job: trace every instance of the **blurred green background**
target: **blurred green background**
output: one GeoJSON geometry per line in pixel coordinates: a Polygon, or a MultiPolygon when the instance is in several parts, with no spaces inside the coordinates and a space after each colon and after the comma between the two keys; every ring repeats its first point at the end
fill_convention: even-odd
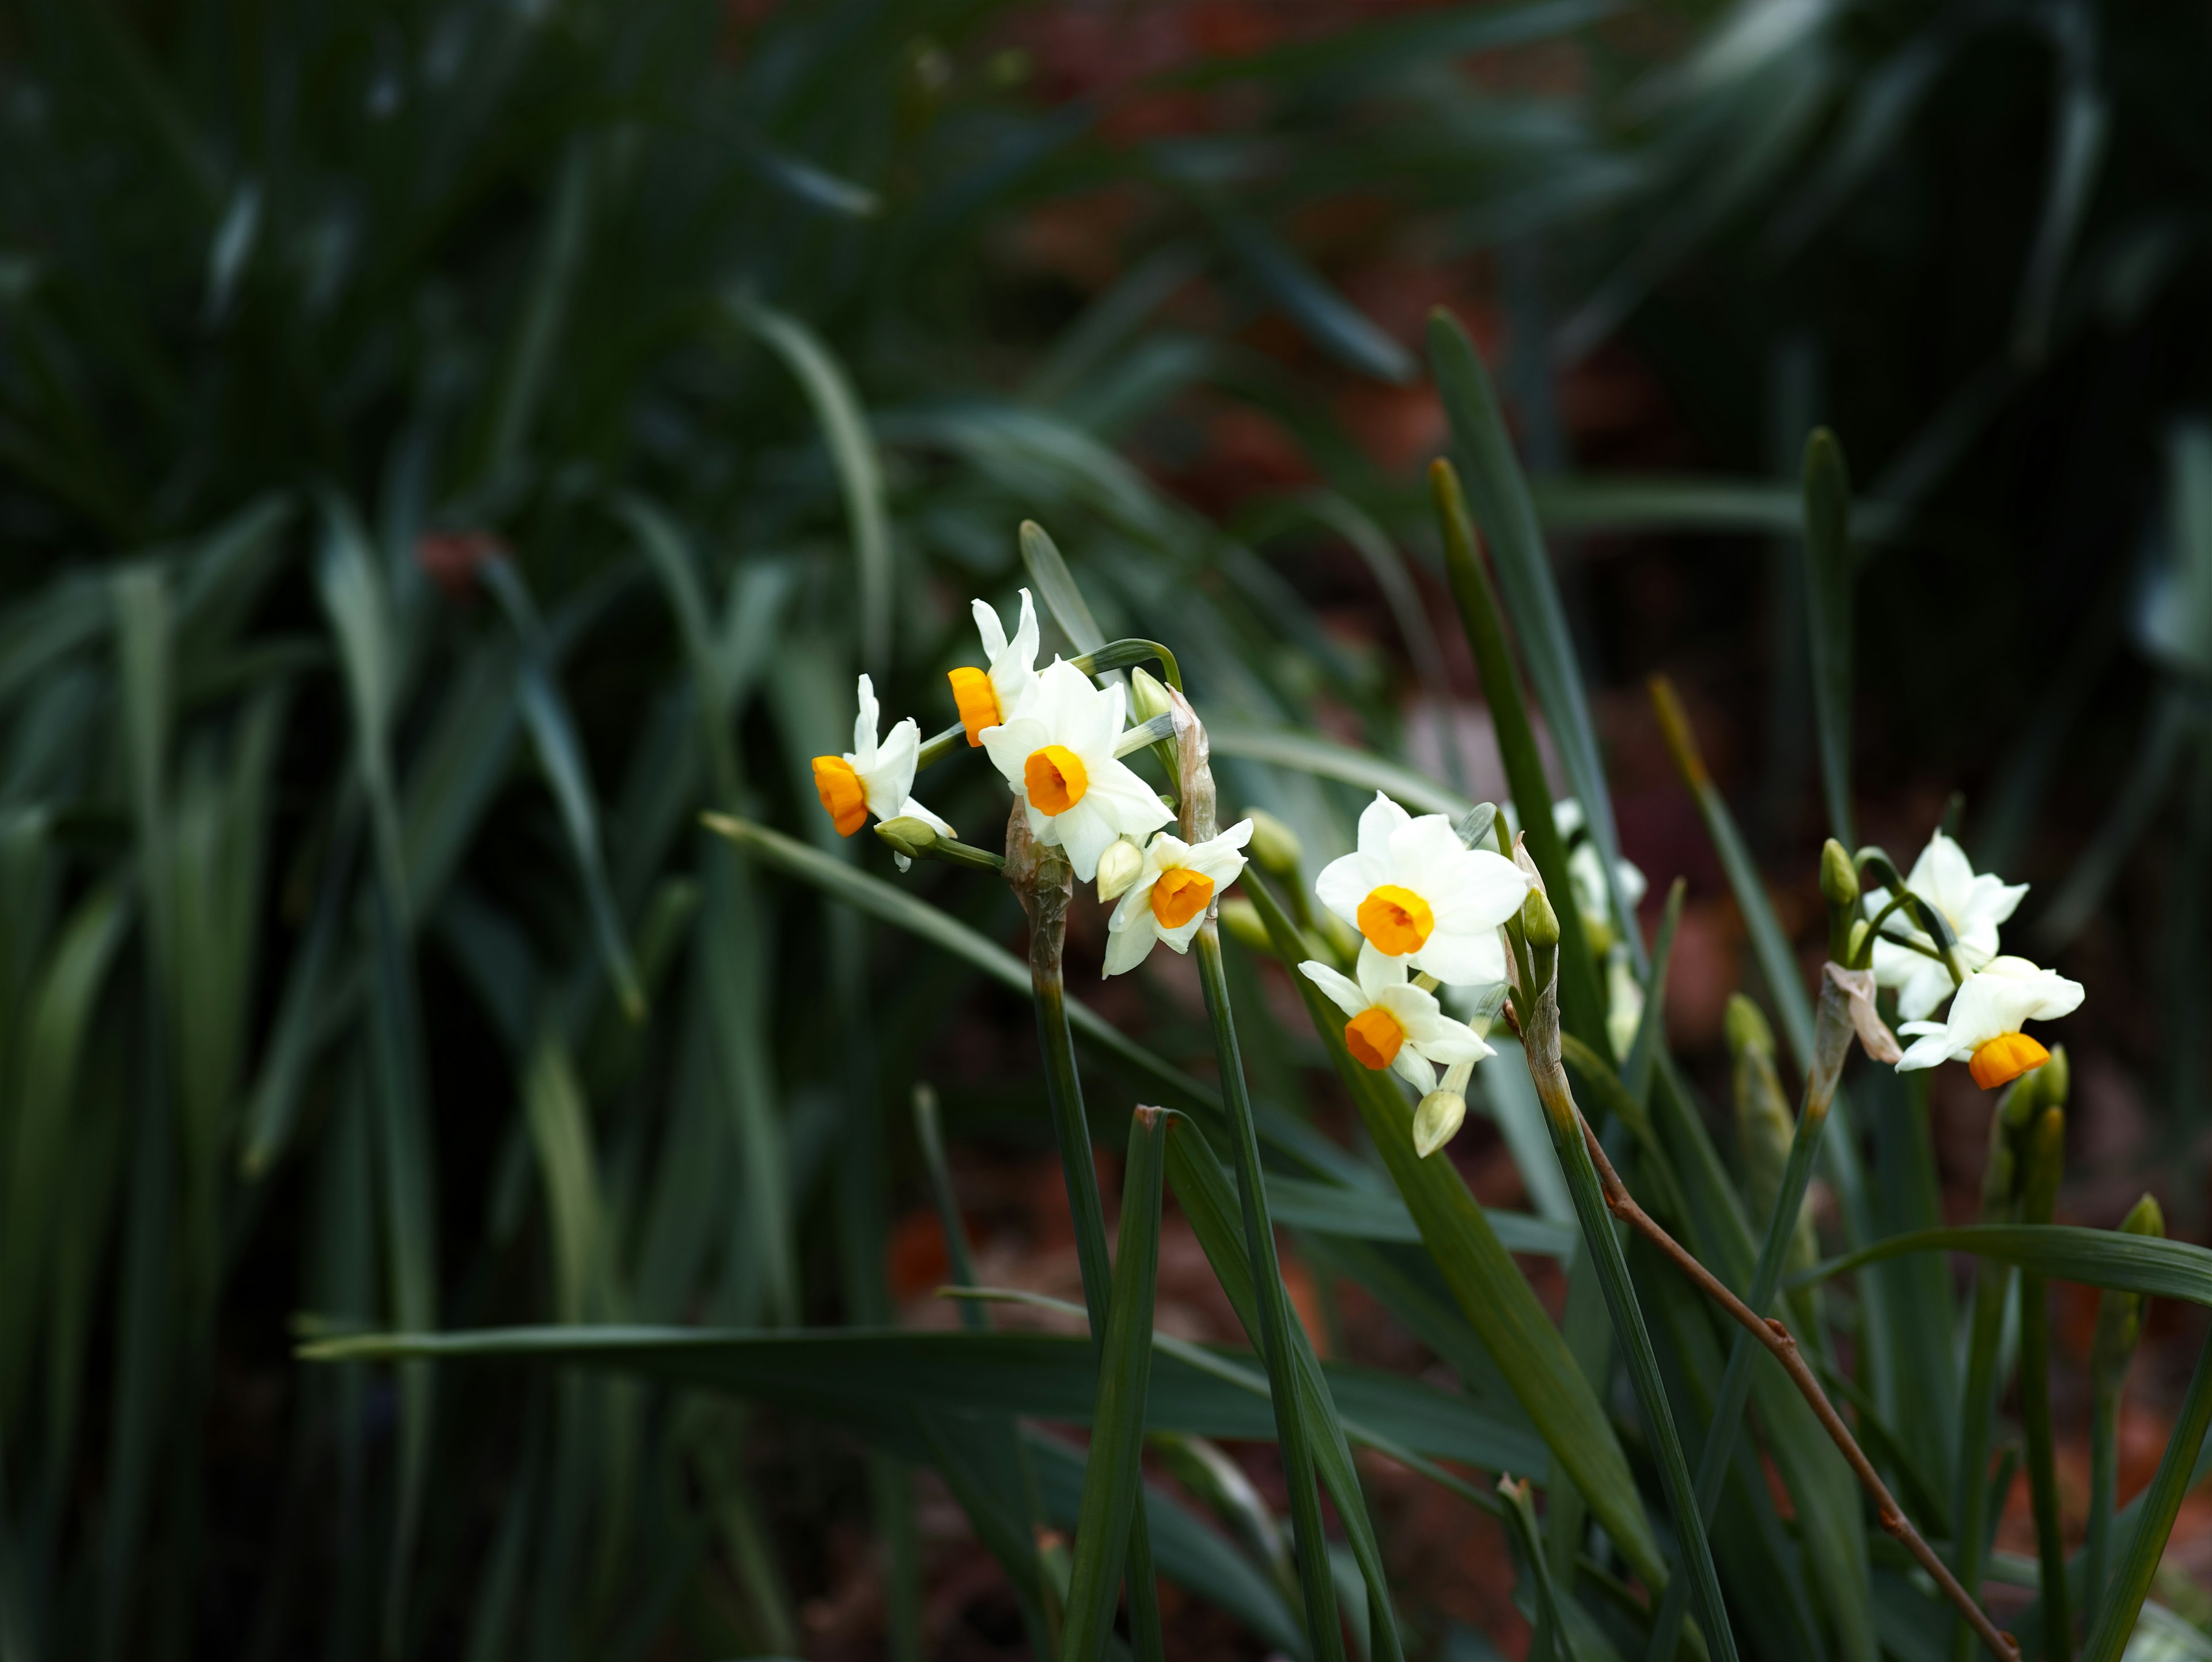
{"type": "MultiPolygon", "coordinates": [[[[1468,317],[1505,392],[1547,524],[1633,860],[1692,889],[1669,1018],[1678,1050],[1710,1063],[1743,953],[1731,903],[1644,713],[1643,677],[1673,674],[1808,947],[1819,832],[1794,471],[1815,422],[1842,435],[1859,491],[1858,768],[1866,826],[1905,857],[1948,812],[1979,862],[2037,886],[2008,939],[2085,980],[2068,1217],[2109,1225],[2148,1179],[2190,1237],[2203,1232],[2212,882],[2212,12],[2075,0],[1556,0],[1473,7],[1282,0],[587,3],[587,0],[11,0],[0,19],[0,1657],[1012,1655],[1020,1629],[939,1493],[804,1422],[696,1394],[519,1371],[298,1369],[302,1334],[549,1321],[872,1324],[938,1279],[908,1108],[917,1080],[936,1082],[981,1232],[1057,1251],[1025,1009],[971,977],[755,869],[694,828],[700,808],[741,811],[848,856],[813,805],[807,758],[844,746],[856,671],[930,733],[953,717],[942,670],[974,658],[969,597],[1012,604],[1019,520],[1051,527],[1106,630],[1169,641],[1211,721],[1318,728],[1497,796],[1495,752],[1445,601],[1419,472],[1445,434],[1418,349],[1431,305],[1468,317]]],[[[1456,1558],[1400,1515],[1409,1601],[1432,1636],[1482,1625],[1468,1564],[1508,1562],[1492,1526],[1456,1516],[1456,1558]]],[[[1229,759],[1224,806],[1273,808],[1322,856],[1348,844],[1353,794],[1229,759]]],[[[1094,1002],[1173,1056],[1207,1049],[1188,1001],[1119,983],[1094,1002]]],[[[1983,1111],[1937,1093],[1935,1137],[1947,1193],[1972,1206],[1983,1111]]],[[[1002,941],[1019,915],[997,886],[925,868],[915,885],[1002,941]]],[[[984,770],[953,765],[925,797],[980,843],[1006,801],[984,770]]],[[[1188,1645],[1251,1645],[1189,1606],[1188,1645]]]]}

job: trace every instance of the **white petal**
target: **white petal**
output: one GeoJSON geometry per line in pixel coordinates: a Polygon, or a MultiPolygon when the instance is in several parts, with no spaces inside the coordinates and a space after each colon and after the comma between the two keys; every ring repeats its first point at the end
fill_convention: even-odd
{"type": "Polygon", "coordinates": [[[1462,850],[1449,869],[1443,892],[1425,894],[1435,911],[1437,926],[1460,931],[1493,928],[1509,921],[1522,906],[1533,885],[1528,876],[1512,862],[1488,850],[1462,850]]]}
{"type": "Polygon", "coordinates": [[[1358,982],[1369,1002],[1379,1002],[1382,994],[1393,988],[1404,986],[1410,977],[1406,958],[1384,955],[1370,943],[1363,941],[1359,950],[1356,968],[1358,982]]]}
{"type": "Polygon", "coordinates": [[[1374,801],[1363,811],[1358,824],[1358,845],[1359,853],[1379,863],[1388,861],[1392,835],[1399,826],[1408,822],[1411,815],[1378,790],[1374,801]]]}
{"type": "Polygon", "coordinates": [[[1158,880],[1158,873],[1146,871],[1119,898],[1108,922],[1109,932],[1125,931],[1139,926],[1139,918],[1156,926],[1156,920],[1151,910],[1151,897],[1158,880]]]}
{"type": "Polygon", "coordinates": [[[1006,651],[1007,640],[1000,620],[993,607],[979,598],[971,602],[971,612],[976,625],[987,661],[994,660],[1006,651]]]}
{"type": "Polygon", "coordinates": [[[1346,923],[1356,927],[1358,906],[1377,884],[1370,880],[1370,862],[1360,854],[1355,853],[1339,857],[1324,867],[1315,881],[1316,894],[1324,906],[1346,923]]]}
{"type": "Polygon", "coordinates": [[[1459,871],[1468,855],[1443,815],[1431,814],[1408,819],[1391,831],[1388,857],[1394,880],[1431,899],[1432,906],[1437,903],[1431,891],[1442,888],[1459,871]]]}
{"type": "Polygon", "coordinates": [[[1953,1058],[1954,1050],[1947,1036],[1940,1030],[1924,1035],[1906,1049],[1895,1067],[1899,1072],[1930,1068],[1953,1058]]]}
{"type": "Polygon", "coordinates": [[[1333,968],[1316,960],[1306,960],[1298,965],[1299,972],[1311,982],[1347,1016],[1357,1016],[1370,1006],[1371,1001],[1359,986],[1333,968]]]}
{"type": "Polygon", "coordinates": [[[910,817],[921,819],[938,831],[940,835],[950,837],[957,837],[957,832],[951,825],[909,794],[897,807],[895,813],[882,818],[910,817]]]}
{"type": "Polygon", "coordinates": [[[1893,983],[1898,988],[1899,1015],[1910,1020],[1918,1020],[1933,1014],[1954,990],[1949,972],[1942,963],[1900,948],[1893,948],[1899,955],[1911,960],[1911,964],[1893,983]]]}
{"type": "Polygon", "coordinates": [[[1028,756],[1051,742],[1044,723],[1031,714],[1012,718],[1000,725],[983,731],[979,737],[989,759],[1018,793],[1025,791],[1024,769],[1028,756]]]}
{"type": "Polygon", "coordinates": [[[1100,807],[1088,793],[1084,799],[1051,821],[1055,834],[1050,839],[1064,849],[1078,879],[1086,883],[1094,880],[1099,859],[1121,833],[1121,829],[1100,807]]]}
{"type": "Polygon", "coordinates": [[[1176,818],[1139,775],[1109,756],[1101,763],[1085,762],[1089,785],[1079,807],[1093,807],[1113,825],[1115,833],[1141,838],[1176,818]]]}
{"type": "Polygon", "coordinates": [[[1436,1088],[1437,1080],[1434,1071],[1428,1061],[1422,1057],[1411,1044],[1402,1044],[1390,1065],[1391,1069],[1407,1080],[1421,1094],[1425,1095],[1436,1088]]]}
{"type": "Polygon", "coordinates": [[[910,794],[917,764],[920,740],[917,722],[910,716],[896,724],[867,765],[856,764],[869,808],[880,819],[894,817],[910,794]]]}
{"type": "Polygon", "coordinates": [[[1440,982],[1455,986],[1468,986],[1498,982],[1505,978],[1504,952],[1495,926],[1476,931],[1447,930],[1440,926],[1409,961],[1420,971],[1436,977],[1440,982]]]}
{"type": "Polygon", "coordinates": [[[855,766],[865,768],[872,764],[878,745],[877,736],[880,723],[879,709],[870,677],[864,673],[858,676],[857,694],[858,709],[854,726],[854,755],[860,758],[855,766]]]}
{"type": "Polygon", "coordinates": [[[1192,846],[1171,833],[1164,831],[1153,837],[1145,851],[1145,871],[1150,876],[1155,877],[1164,870],[1191,864],[1192,846]]]}
{"type": "Polygon", "coordinates": [[[1424,1035],[1439,1032],[1437,1023],[1450,1020],[1443,1015],[1434,994],[1407,983],[1368,991],[1376,1004],[1388,1011],[1413,1041],[1418,1042],[1424,1035]]]}
{"type": "Polygon", "coordinates": [[[1147,957],[1158,935],[1148,906],[1139,914],[1142,921],[1129,927],[1110,931],[1101,978],[1123,973],[1137,966],[1147,957]]]}

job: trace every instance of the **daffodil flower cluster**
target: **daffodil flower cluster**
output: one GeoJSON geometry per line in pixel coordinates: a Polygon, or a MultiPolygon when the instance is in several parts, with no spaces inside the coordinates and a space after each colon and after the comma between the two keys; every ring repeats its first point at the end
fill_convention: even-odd
{"type": "Polygon", "coordinates": [[[1938,828],[1905,878],[1905,886],[1915,898],[1941,915],[1952,934],[1950,964],[1927,930],[1882,887],[1869,891],[1863,902],[1869,916],[1881,921],[1869,947],[1875,982],[1897,995],[1900,1035],[1914,1039],[1894,1063],[1900,1072],[1930,1068],[1948,1061],[1966,1061],[1976,1084],[1987,1090],[2006,1084],[2049,1060],[2047,1048],[2023,1031],[2027,1021],[2055,1020],[2076,1009],[2085,995],[2082,985],[2020,957],[2000,953],[2000,926],[2009,920],[2029,886],[2005,884],[1993,874],[1977,874],[1960,844],[1938,828]],[[1930,1020],[1948,998],[1950,1008],[1941,1020],[1930,1020]],[[1954,984],[1952,962],[1961,977],[1954,984]]]}
{"type": "MultiPolygon", "coordinates": [[[[978,599],[972,608],[988,667],[959,667],[948,673],[954,703],[969,747],[982,749],[1020,804],[1035,842],[1062,851],[1078,879],[1098,882],[1102,903],[1115,901],[1103,973],[1109,976],[1133,970],[1158,942],[1183,953],[1218,897],[1242,872],[1252,826],[1249,819],[1194,844],[1160,830],[1175,818],[1158,794],[1120,758],[1130,743],[1127,691],[1118,685],[1101,689],[1084,670],[1060,659],[1038,670],[1039,629],[1032,595],[1023,588],[1018,624],[1010,636],[995,611],[978,599]]],[[[920,752],[919,729],[912,718],[902,720],[879,746],[878,707],[868,677],[862,675],[854,752],[814,758],[814,776],[822,804],[842,835],[852,836],[869,818],[916,818],[948,837],[953,828],[909,794],[920,752]]]]}
{"type": "Polygon", "coordinates": [[[1395,1072],[1425,1094],[1415,1123],[1416,1148],[1424,1157],[1449,1140],[1464,1118],[1464,1092],[1473,1062],[1494,1053],[1474,1027],[1444,1014],[1435,995],[1439,985],[1480,992],[1504,982],[1507,965],[1501,928],[1520,910],[1532,884],[1525,872],[1495,852],[1466,848],[1443,814],[1414,817],[1380,792],[1360,817],[1356,849],[1322,868],[1314,887],[1322,905],[1358,933],[1356,979],[1317,959],[1301,964],[1300,971],[1346,1014],[1346,1049],[1363,1067],[1395,1072]],[[1440,1064],[1447,1070],[1440,1088],[1435,1068],[1440,1064]]]}

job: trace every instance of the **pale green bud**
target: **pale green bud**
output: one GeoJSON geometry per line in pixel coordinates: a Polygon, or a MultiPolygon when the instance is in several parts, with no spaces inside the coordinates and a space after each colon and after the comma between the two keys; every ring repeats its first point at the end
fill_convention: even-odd
{"type": "Polygon", "coordinates": [[[1144,851],[1131,839],[1125,837],[1115,839],[1101,855],[1097,871],[1097,896],[1102,904],[1110,904],[1128,890],[1142,874],[1145,862],[1144,851]]]}
{"type": "Polygon", "coordinates": [[[1724,1026],[1727,1044],[1732,1056],[1739,1057],[1747,1051],[1771,1057],[1776,1048],[1771,1027],[1760,1008],[1747,995],[1738,993],[1730,995],[1726,1011],[1724,1026]]]}
{"type": "Polygon", "coordinates": [[[1283,821],[1263,810],[1255,808],[1248,810],[1245,816],[1253,825],[1248,848],[1250,857],[1271,875],[1295,880],[1302,864],[1303,847],[1295,832],[1283,821]]]}
{"type": "Polygon", "coordinates": [[[1256,953],[1271,954],[1273,949],[1273,941],[1263,919],[1254,904],[1242,896],[1233,895],[1218,902],[1217,914],[1219,925],[1241,943],[1256,953]]]}
{"type": "Polygon", "coordinates": [[[1860,884],[1850,855],[1836,839],[1831,837],[1826,841],[1822,850],[1820,869],[1820,886],[1824,897],[1831,907],[1839,909],[1855,906],[1860,897],[1860,884]]]}
{"type": "Polygon", "coordinates": [[[1555,947],[1560,941],[1560,927],[1557,915],[1543,890],[1532,888],[1523,904],[1522,915],[1526,938],[1530,947],[1555,947]]]}
{"type": "Polygon", "coordinates": [[[911,816],[900,816],[878,823],[874,829],[877,836],[897,854],[909,860],[924,855],[938,843],[939,832],[925,820],[911,816]]]}
{"type": "Polygon", "coordinates": [[[2120,1232],[2142,1237],[2163,1239],[2166,1234],[2166,1222],[2160,1204],[2151,1194],[2144,1193],[2118,1226],[2120,1232]]]}
{"type": "Polygon", "coordinates": [[[1425,1095],[1418,1105],[1413,1120],[1412,1135],[1418,1156],[1425,1159],[1443,1147],[1456,1133],[1464,1121],[1468,1106],[1463,1094],[1453,1090],[1439,1089],[1425,1095]]]}
{"type": "Polygon", "coordinates": [[[1129,671],[1131,685],[1130,705],[1133,721],[1139,724],[1171,712],[1174,707],[1168,688],[1145,668],[1136,667],[1129,671]]]}

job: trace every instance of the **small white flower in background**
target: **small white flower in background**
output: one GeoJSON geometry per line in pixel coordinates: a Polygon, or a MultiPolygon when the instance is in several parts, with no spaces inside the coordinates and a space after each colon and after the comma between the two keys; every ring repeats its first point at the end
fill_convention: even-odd
{"type": "Polygon", "coordinates": [[[963,667],[947,673],[969,747],[980,747],[982,733],[1015,715],[1036,682],[1035,661],[1039,644],[1039,632],[1030,592],[1025,587],[1020,591],[1020,613],[1017,628],[1010,642],[994,610],[981,599],[972,601],[972,611],[988,662],[987,670],[963,667]]]}
{"type": "Polygon", "coordinates": [[[1607,1001],[1607,1033],[1616,1059],[1625,1063],[1642,1022],[1645,1001],[1644,989],[1636,978],[1624,950],[1609,953],[1605,960],[1607,1001]]]}
{"type": "Polygon", "coordinates": [[[1346,1044],[1355,1059],[1371,1070],[1393,1069],[1425,1095],[1437,1089],[1434,1064],[1472,1063],[1494,1053],[1468,1026],[1443,1014],[1433,994],[1409,983],[1404,959],[1362,952],[1357,983],[1317,960],[1303,962],[1299,970],[1349,1017],[1344,1032],[1346,1044]]]}
{"type": "Polygon", "coordinates": [[[1148,955],[1156,941],[1180,953],[1187,951],[1212,900],[1240,875],[1247,862],[1242,851],[1253,833],[1249,819],[1206,840],[1193,845],[1166,831],[1155,836],[1143,855],[1140,872],[1127,886],[1109,922],[1109,937],[1102,975],[1109,977],[1133,969],[1148,955]]]}
{"type": "Polygon", "coordinates": [[[1097,888],[1100,904],[1109,904],[1120,898],[1145,871],[1145,849],[1135,841],[1123,836],[1109,844],[1100,858],[1097,873],[1097,888]]]}
{"type": "MultiPolygon", "coordinates": [[[[1996,957],[1999,947],[1999,926],[2011,917],[2028,885],[2006,885],[1992,874],[1976,874],[1960,845],[1938,828],[1905,877],[1908,888],[1942,914],[1956,937],[1955,955],[1961,972],[1971,975],[1996,957]]],[[[1929,1016],[1953,992],[1951,976],[1941,959],[1877,937],[1871,960],[1877,984],[1898,990],[1899,1016],[1911,1022],[1929,1016]]],[[[1882,934],[1933,951],[1935,943],[1904,907],[1883,922],[1882,934]]],[[[1892,897],[1886,889],[1875,889],[1866,895],[1867,916],[1875,916],[1892,897]]]]}
{"type": "Polygon", "coordinates": [[[1325,906],[1364,936],[1359,965],[1364,977],[1371,959],[1416,970],[1456,986],[1503,981],[1506,971],[1498,928],[1518,910],[1529,888],[1529,879],[1510,862],[1493,852],[1464,848],[1444,814],[1413,817],[1379,791],[1359,819],[1358,849],[1325,866],[1316,880],[1316,892],[1325,906]]]}
{"type": "Polygon", "coordinates": [[[1102,856],[1117,837],[1141,837],[1174,818],[1149,786],[1114,754],[1124,728],[1125,691],[1120,685],[1101,691],[1075,666],[1057,660],[1039,674],[1020,711],[981,736],[989,758],[1026,805],[1032,835],[1039,843],[1063,848],[1079,880],[1093,881],[1102,856]]]}
{"type": "Polygon", "coordinates": [[[2079,1007],[2085,994],[2081,984],[2017,957],[1998,956],[1964,981],[1944,1022],[1910,1021],[1900,1024],[1899,1032],[1914,1039],[1896,1065],[1900,1071],[1932,1068],[1946,1061],[1967,1060],[1975,1083],[1986,1091],[2044,1064],[2050,1054],[2041,1044],[2021,1031],[2027,1021],[2062,1018],[2079,1007]]]}
{"type": "MultiPolygon", "coordinates": [[[[1613,941],[1613,913],[1602,859],[1594,837],[1576,836],[1585,826],[1585,818],[1578,800],[1571,796],[1553,803],[1554,824],[1562,839],[1569,844],[1568,876],[1577,909],[1594,949],[1602,953],[1613,941]]],[[[1614,876],[1626,909],[1632,916],[1648,890],[1648,880],[1638,867],[1624,858],[1617,861],[1614,876]]]]}
{"type": "MultiPolygon", "coordinates": [[[[879,709],[869,676],[858,677],[858,710],[854,728],[854,750],[842,756],[817,756],[811,764],[818,797],[841,835],[849,837],[860,829],[872,812],[880,820],[904,816],[920,819],[949,838],[956,834],[951,825],[910,795],[920,746],[919,727],[912,717],[901,720],[878,744],[879,709]]],[[[899,869],[907,869],[911,861],[902,855],[894,856],[899,869]]]]}

